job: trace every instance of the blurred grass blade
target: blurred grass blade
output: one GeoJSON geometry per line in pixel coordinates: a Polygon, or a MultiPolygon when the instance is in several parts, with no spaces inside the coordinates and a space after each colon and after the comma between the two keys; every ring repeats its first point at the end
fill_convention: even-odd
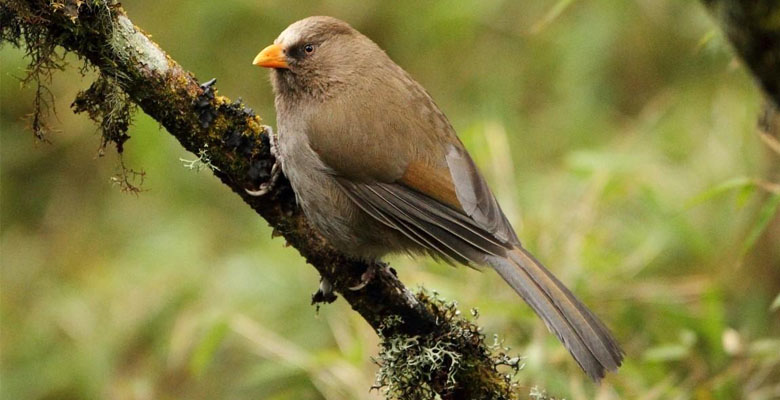
{"type": "Polygon", "coordinates": [[[645,351],[643,355],[643,360],[650,362],[658,362],[677,361],[685,358],[689,356],[690,347],[683,344],[668,344],[666,345],[661,345],[653,347],[645,351]]]}
{"type": "Polygon", "coordinates": [[[774,310],[780,309],[780,293],[778,293],[778,294],[772,303],[770,307],[770,311],[776,311],[774,310]]]}
{"type": "Polygon", "coordinates": [[[743,245],[742,254],[745,254],[753,247],[777,212],[778,208],[780,205],[780,194],[774,193],[771,196],[761,208],[757,218],[743,245]]]}
{"type": "Polygon", "coordinates": [[[709,29],[711,30],[707,31],[699,41],[696,46],[696,51],[700,51],[706,47],[709,43],[711,43],[714,38],[719,34],[719,30],[715,29],[709,29]]]}
{"type": "Polygon", "coordinates": [[[780,339],[772,338],[761,338],[763,339],[758,339],[751,343],[749,347],[749,353],[753,356],[762,356],[760,357],[768,356],[773,359],[776,359],[778,354],[780,354],[780,339]]]}
{"type": "Polygon", "coordinates": [[[757,183],[752,185],[747,185],[740,188],[737,193],[735,198],[736,204],[738,208],[743,208],[748,202],[752,196],[758,188],[757,183]]]}
{"type": "Polygon", "coordinates": [[[685,208],[691,208],[717,196],[722,195],[732,190],[741,188],[742,189],[756,185],[753,180],[747,177],[737,177],[728,180],[706,190],[690,199],[687,203],[685,208]]]}
{"type": "Polygon", "coordinates": [[[760,132],[760,139],[771,149],[780,156],[780,141],[772,136],[768,133],[764,132],[760,132]]]}
{"type": "Polygon", "coordinates": [[[556,19],[572,4],[574,0],[559,0],[548,12],[544,17],[533,25],[531,29],[531,33],[536,34],[540,32],[556,19]]]}
{"type": "Polygon", "coordinates": [[[200,376],[213,359],[214,355],[228,332],[228,324],[222,320],[214,324],[205,335],[194,351],[190,361],[190,369],[195,376],[200,376]]]}

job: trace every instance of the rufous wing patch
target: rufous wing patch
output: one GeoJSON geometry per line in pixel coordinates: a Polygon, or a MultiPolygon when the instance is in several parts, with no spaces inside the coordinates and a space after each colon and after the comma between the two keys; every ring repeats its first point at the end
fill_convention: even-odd
{"type": "Polygon", "coordinates": [[[411,161],[399,182],[417,191],[443,203],[459,211],[463,211],[462,207],[458,199],[451,175],[447,168],[435,168],[423,162],[417,161],[411,161]]]}

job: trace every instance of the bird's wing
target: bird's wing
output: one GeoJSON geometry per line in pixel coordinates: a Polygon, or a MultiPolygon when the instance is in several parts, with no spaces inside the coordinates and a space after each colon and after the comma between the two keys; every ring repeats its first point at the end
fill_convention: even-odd
{"type": "Polygon", "coordinates": [[[471,218],[476,225],[490,233],[501,243],[519,244],[518,238],[484,179],[471,158],[458,140],[457,142],[446,144],[446,151],[444,155],[446,166],[432,166],[428,163],[414,161],[410,162],[404,174],[398,182],[403,185],[441,201],[442,194],[448,194],[451,203],[445,202],[471,218]],[[439,185],[427,183],[433,176],[439,185]],[[455,196],[452,198],[453,191],[455,196]]]}
{"type": "Polygon", "coordinates": [[[368,214],[402,233],[415,242],[448,260],[470,265],[484,264],[485,255],[503,256],[507,250],[519,244],[517,237],[483,178],[465,150],[450,144],[450,149],[445,153],[443,162],[437,167],[420,160],[409,161],[401,177],[391,181],[373,178],[359,180],[337,175],[337,180],[352,201],[368,214]]]}
{"type": "Polygon", "coordinates": [[[363,211],[392,228],[396,229],[421,246],[449,261],[475,266],[484,264],[486,255],[503,256],[511,245],[497,239],[494,235],[478,225],[474,220],[461,212],[427,195],[421,193],[402,184],[377,182],[370,183],[358,182],[343,178],[337,178],[345,192],[363,211]]]}
{"type": "Polygon", "coordinates": [[[378,79],[364,85],[365,90],[334,98],[319,105],[307,118],[309,145],[340,182],[348,196],[366,212],[386,224],[390,225],[432,250],[458,261],[468,260],[477,263],[483,262],[463,253],[465,247],[479,249],[481,253],[494,254],[498,247],[510,248],[519,244],[516,234],[504,215],[490,189],[444,115],[435,104],[427,92],[398,68],[389,70],[384,76],[402,74],[394,79],[378,79]]]}

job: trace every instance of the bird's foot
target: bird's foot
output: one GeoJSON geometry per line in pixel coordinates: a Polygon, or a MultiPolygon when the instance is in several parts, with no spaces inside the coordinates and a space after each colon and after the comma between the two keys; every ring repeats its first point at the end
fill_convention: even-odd
{"type": "Polygon", "coordinates": [[[349,290],[356,291],[360,290],[367,286],[371,281],[376,276],[379,271],[389,268],[388,264],[381,262],[377,262],[375,263],[371,263],[366,270],[361,276],[361,280],[357,285],[349,287],[349,290]]]}
{"type": "Polygon", "coordinates": [[[245,188],[246,193],[251,196],[258,197],[263,196],[267,194],[273,190],[281,174],[278,161],[272,166],[271,172],[271,176],[269,180],[259,185],[258,189],[252,190],[245,188]]]}
{"type": "Polygon", "coordinates": [[[331,303],[335,301],[337,297],[334,293],[332,284],[325,277],[321,277],[320,284],[317,291],[312,295],[312,304],[331,303]]]}
{"type": "Polygon", "coordinates": [[[277,143],[277,139],[276,134],[270,126],[263,125],[263,128],[269,133],[268,135],[270,147],[269,149],[275,161],[271,169],[271,175],[268,181],[263,183],[256,190],[244,189],[248,194],[255,197],[263,196],[272,191],[282,173],[280,165],[281,165],[281,158],[277,143]]]}

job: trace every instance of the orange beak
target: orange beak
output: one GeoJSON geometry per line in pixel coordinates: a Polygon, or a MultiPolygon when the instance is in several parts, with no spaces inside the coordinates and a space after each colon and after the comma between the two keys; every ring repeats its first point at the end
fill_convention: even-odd
{"type": "Polygon", "coordinates": [[[252,63],[254,65],[267,68],[281,68],[285,69],[289,68],[283,48],[275,43],[264,48],[254,59],[252,63]]]}

